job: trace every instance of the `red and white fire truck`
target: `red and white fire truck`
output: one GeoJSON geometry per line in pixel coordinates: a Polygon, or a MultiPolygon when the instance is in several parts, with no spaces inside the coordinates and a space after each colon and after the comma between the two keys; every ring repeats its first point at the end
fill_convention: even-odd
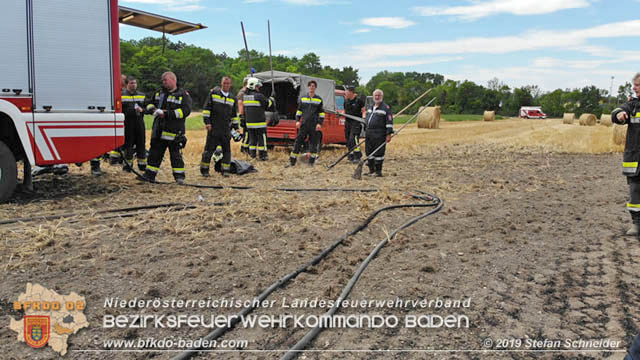
{"type": "Polygon", "coordinates": [[[547,115],[543,113],[540,106],[524,106],[520,108],[520,112],[519,116],[522,118],[531,119],[546,119],[547,115]]]}
{"type": "MultiPolygon", "coordinates": [[[[83,162],[124,144],[124,116],[121,112],[121,104],[118,0],[14,0],[3,1],[0,13],[0,45],[2,52],[0,63],[0,201],[8,200],[16,186],[17,161],[23,161],[26,170],[32,165],[44,165],[83,162]]],[[[25,179],[30,175],[25,170],[25,179]]]]}

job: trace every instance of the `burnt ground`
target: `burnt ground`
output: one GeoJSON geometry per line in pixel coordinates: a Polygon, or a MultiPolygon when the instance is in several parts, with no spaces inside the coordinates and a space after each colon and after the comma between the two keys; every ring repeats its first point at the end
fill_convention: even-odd
{"type": "MultiPolygon", "coordinates": [[[[496,351],[499,339],[521,339],[522,347],[508,346],[509,350],[549,350],[543,346],[524,347],[525,340],[608,339],[621,342],[614,350],[625,350],[640,328],[640,293],[638,289],[640,240],[622,235],[631,223],[624,207],[628,189],[619,169],[620,154],[593,155],[557,153],[542,149],[475,144],[423,149],[417,157],[400,151],[388,155],[383,179],[351,180],[353,165],[341,164],[329,173],[319,166],[282,169],[287,152],[274,153],[268,165],[258,163],[259,173],[224,180],[231,184],[257,186],[253,191],[189,189],[172,185],[140,184],[114,167],[105,166],[108,175],[100,179],[87,176],[87,165],[59,178],[49,174],[36,180],[36,194],[19,193],[12,203],[0,205],[0,219],[70,212],[90,212],[73,218],[0,226],[0,270],[3,280],[0,286],[0,359],[58,358],[51,349],[33,349],[15,340],[16,334],[8,329],[9,317],[22,317],[9,306],[31,281],[65,294],[73,291],[86,297],[89,327],[70,337],[68,359],[168,359],[177,352],[81,352],[77,350],[104,350],[105,339],[200,338],[211,330],[202,328],[158,329],[102,329],[104,314],[233,314],[241,309],[104,309],[105,297],[152,299],[252,298],[279,278],[302,265],[381,206],[411,202],[403,191],[424,190],[443,198],[444,209],[405,230],[379,252],[348,298],[362,300],[472,299],[470,308],[448,309],[402,307],[342,309],[339,314],[376,314],[403,318],[407,315],[467,315],[469,328],[341,328],[324,330],[300,357],[310,359],[498,359],[579,359],[623,358],[624,352],[562,352],[496,351]],[[193,203],[197,208],[177,212],[161,209],[124,219],[102,219],[94,210],[164,202],[193,203]],[[284,193],[272,189],[280,187],[357,187],[381,189],[376,193],[284,193]],[[495,342],[489,348],[483,344],[488,337],[495,342]],[[401,350],[441,350],[434,352],[401,350]]],[[[386,234],[423,209],[384,212],[364,231],[352,237],[319,264],[270,296],[277,306],[257,310],[255,314],[322,314],[327,308],[282,309],[282,297],[335,300],[359,264],[386,234]]],[[[282,329],[238,328],[220,339],[250,341],[245,351],[200,353],[197,359],[275,359],[300,339],[308,329],[282,329]]],[[[190,182],[222,184],[221,178],[200,179],[194,167],[187,176],[190,182]]],[[[324,152],[325,164],[341,154],[341,148],[324,152]]]]}

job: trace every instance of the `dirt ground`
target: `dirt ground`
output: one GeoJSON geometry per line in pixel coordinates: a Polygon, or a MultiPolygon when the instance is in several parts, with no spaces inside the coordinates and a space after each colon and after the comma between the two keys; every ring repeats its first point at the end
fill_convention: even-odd
{"type": "MultiPolygon", "coordinates": [[[[44,175],[35,180],[36,194],[18,193],[11,203],[0,205],[0,219],[78,212],[76,217],[0,226],[0,359],[59,358],[50,348],[34,349],[16,341],[16,334],[8,329],[9,319],[23,317],[10,306],[30,281],[65,294],[75,292],[86,297],[89,326],[69,338],[69,359],[169,359],[179,352],[105,351],[105,339],[197,339],[212,331],[203,327],[116,329],[103,329],[104,315],[151,314],[232,315],[243,308],[173,309],[105,308],[105,299],[251,299],[275,281],[304,264],[380,207],[413,202],[406,193],[421,189],[443,199],[443,210],[416,223],[391,241],[370,264],[347,299],[352,300],[471,300],[468,307],[453,308],[421,307],[409,304],[387,308],[364,307],[341,309],[339,315],[380,315],[401,320],[399,326],[325,329],[299,358],[314,359],[602,359],[622,359],[631,340],[640,330],[639,239],[623,236],[631,221],[625,209],[628,188],[620,170],[621,148],[611,143],[612,128],[563,125],[560,120],[509,120],[490,122],[441,123],[442,129],[426,130],[409,127],[393,140],[387,151],[383,178],[351,179],[355,166],[345,161],[329,172],[324,167],[343,153],[343,147],[324,148],[318,165],[286,168],[287,149],[271,151],[269,163],[253,162],[260,172],[242,176],[201,178],[197,170],[203,138],[201,132],[191,132],[186,153],[188,183],[254,186],[251,190],[203,189],[141,183],[115,166],[103,165],[106,175],[100,178],[89,176],[88,163],[64,176],[44,175]],[[97,210],[171,202],[188,203],[196,207],[180,211],[158,209],[128,218],[104,218],[97,210]],[[407,315],[467,316],[469,326],[418,328],[406,326],[407,315]],[[307,188],[363,188],[380,190],[373,193],[278,192],[278,187],[307,188]],[[604,352],[594,346],[564,346],[565,341],[610,339],[615,345],[604,352]],[[562,346],[545,345],[544,341],[562,341],[562,346]]],[[[425,208],[382,212],[367,229],[347,240],[320,263],[268,297],[276,305],[254,311],[258,315],[321,315],[328,308],[282,308],[282,302],[303,299],[335,300],[364,258],[388,233],[425,208]]],[[[218,340],[248,340],[244,351],[212,351],[198,354],[196,359],[277,359],[310,329],[239,327],[218,340]]],[[[167,155],[159,179],[172,181],[167,155]]],[[[234,144],[234,157],[244,158],[234,144]]]]}

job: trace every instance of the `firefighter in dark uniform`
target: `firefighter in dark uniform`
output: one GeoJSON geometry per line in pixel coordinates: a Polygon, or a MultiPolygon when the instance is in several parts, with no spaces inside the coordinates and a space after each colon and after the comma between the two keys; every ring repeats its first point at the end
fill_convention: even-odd
{"type": "Polygon", "coordinates": [[[123,166],[124,171],[132,171],[128,164],[132,164],[133,158],[134,146],[135,149],[138,167],[140,171],[146,171],[145,129],[144,118],[144,109],[145,95],[137,90],[137,79],[131,75],[126,78],[126,87],[122,94],[122,106],[125,117],[125,142],[123,148],[124,156],[126,161],[123,166]]]}
{"type": "Polygon", "coordinates": [[[192,100],[189,94],[186,90],[177,87],[177,78],[173,72],[165,72],[162,76],[163,88],[155,93],[152,98],[147,100],[148,104],[146,110],[154,116],[154,120],[151,137],[150,150],[146,170],[143,176],[146,180],[154,181],[167,148],[169,149],[172,169],[174,178],[178,184],[184,184],[185,170],[181,150],[185,143],[185,120],[191,112],[192,100]]]}
{"type": "Polygon", "coordinates": [[[256,153],[259,153],[259,159],[263,161],[268,160],[266,134],[267,123],[266,122],[265,111],[272,107],[273,101],[271,98],[267,99],[259,90],[261,86],[259,79],[251,77],[247,81],[247,90],[243,97],[243,109],[245,116],[246,125],[249,132],[249,154],[252,158],[256,158],[256,153]]]}
{"type": "Polygon", "coordinates": [[[368,159],[369,176],[382,177],[382,168],[385,155],[386,145],[383,146],[372,155],[373,151],[382,145],[391,141],[391,135],[393,132],[393,117],[391,109],[388,105],[383,102],[383,91],[377,88],[373,93],[373,97],[374,103],[372,107],[367,109],[365,121],[367,125],[366,136],[366,141],[365,148],[368,159]]]}
{"type": "MultiPolygon", "coordinates": [[[[364,124],[352,119],[346,118],[344,130],[345,130],[345,136],[347,143],[347,147],[348,151],[354,150],[349,154],[348,159],[353,162],[359,162],[362,154],[358,145],[360,141],[360,135],[364,124]]],[[[364,101],[354,91],[354,86],[347,86],[346,88],[344,105],[345,113],[360,118],[362,117],[362,110],[365,106],[364,101]]]]}
{"type": "Polygon", "coordinates": [[[320,142],[322,138],[322,126],[325,116],[323,108],[323,102],[321,97],[315,94],[317,87],[317,82],[311,79],[307,85],[309,91],[308,94],[300,99],[298,105],[298,109],[296,113],[296,127],[298,131],[293,150],[290,155],[290,165],[294,166],[305,142],[308,136],[310,153],[309,164],[313,166],[319,154],[320,142]]]}
{"type": "Polygon", "coordinates": [[[244,153],[249,154],[249,133],[247,128],[245,119],[243,103],[243,97],[247,90],[247,85],[248,77],[245,77],[243,81],[243,86],[241,90],[237,93],[236,98],[238,115],[240,119],[240,125],[243,131],[242,133],[241,152],[244,153]]]}
{"type": "Polygon", "coordinates": [[[239,118],[236,116],[237,112],[237,104],[236,99],[230,94],[231,86],[231,78],[227,76],[222,78],[221,87],[216,87],[209,95],[203,108],[203,118],[207,131],[207,135],[205,147],[202,157],[200,168],[201,174],[207,178],[209,175],[210,163],[213,155],[216,154],[216,162],[221,156],[221,172],[223,176],[227,176],[230,171],[231,153],[230,143],[231,137],[231,128],[239,129],[239,118]]]}
{"type": "Polygon", "coordinates": [[[639,170],[640,154],[640,99],[640,72],[633,77],[633,90],[637,97],[633,98],[622,106],[613,110],[612,115],[612,120],[619,124],[628,124],[625,148],[623,158],[623,175],[627,176],[627,181],[629,185],[630,195],[630,199],[627,205],[627,209],[630,213],[632,220],[632,227],[627,231],[627,235],[638,235],[640,227],[640,174],[639,170]]]}

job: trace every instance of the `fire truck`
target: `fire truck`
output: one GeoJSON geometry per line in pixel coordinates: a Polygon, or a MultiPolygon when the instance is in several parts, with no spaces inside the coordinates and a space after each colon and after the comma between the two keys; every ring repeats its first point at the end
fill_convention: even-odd
{"type": "MultiPolygon", "coordinates": [[[[308,93],[307,84],[310,80],[315,80],[318,85],[316,92],[323,100],[323,109],[344,114],[344,90],[336,89],[335,81],[311,76],[279,71],[274,71],[273,78],[275,93],[276,111],[266,113],[268,120],[276,116],[279,124],[267,127],[267,142],[269,147],[276,145],[291,145],[295,140],[297,133],[295,116],[299,99],[308,93]]],[[[344,128],[345,118],[326,111],[322,132],[322,144],[346,144],[344,128]]],[[[271,96],[272,88],[271,84],[272,78],[270,70],[251,75],[261,80],[263,84],[261,91],[267,96],[271,96]]]]}
{"type": "Polygon", "coordinates": [[[17,184],[17,160],[24,163],[24,186],[31,187],[31,165],[41,166],[84,162],[122,145],[124,141],[124,116],[121,111],[119,23],[155,30],[173,35],[206,28],[201,24],[195,24],[125,7],[118,7],[118,0],[13,0],[3,1],[0,13],[0,47],[2,51],[0,62],[0,203],[9,199],[17,184]]]}
{"type": "MultiPolygon", "coordinates": [[[[0,201],[8,200],[15,188],[17,176],[17,161],[24,161],[26,171],[32,165],[47,165],[87,161],[124,143],[124,116],[121,112],[120,64],[118,7],[117,0],[71,0],[59,1],[39,0],[3,1],[0,16],[0,45],[3,49],[0,64],[0,201]]],[[[30,177],[30,170],[25,172],[25,180],[30,177]]]]}
{"type": "Polygon", "coordinates": [[[540,106],[524,106],[519,109],[521,110],[520,111],[519,115],[521,118],[532,119],[546,119],[546,114],[542,112],[542,111],[540,106]]]}

